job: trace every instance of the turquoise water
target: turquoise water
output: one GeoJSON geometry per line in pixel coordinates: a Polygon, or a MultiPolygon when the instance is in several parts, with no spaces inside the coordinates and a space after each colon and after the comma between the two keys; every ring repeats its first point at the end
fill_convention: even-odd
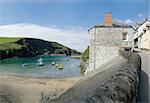
{"type": "Polygon", "coordinates": [[[16,58],[18,57],[6,59],[0,61],[0,74],[17,75],[23,76],[40,77],[69,77],[80,76],[80,69],[79,64],[80,66],[80,61],[79,59],[75,59],[70,57],[62,56],[41,56],[39,57],[20,58],[16,58]],[[54,61],[59,64],[63,64],[64,68],[61,70],[58,69],[60,68],[53,66],[52,67],[52,62],[54,61]],[[40,58],[44,59],[44,66],[37,66],[37,60],[40,58]],[[23,67],[22,64],[25,64],[29,64],[23,67]]]}

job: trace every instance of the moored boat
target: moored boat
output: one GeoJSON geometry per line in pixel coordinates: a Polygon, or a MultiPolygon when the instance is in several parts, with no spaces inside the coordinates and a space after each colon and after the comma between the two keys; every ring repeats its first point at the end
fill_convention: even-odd
{"type": "Polygon", "coordinates": [[[59,67],[59,69],[63,69],[63,64],[60,64],[59,67]]]}
{"type": "Polygon", "coordinates": [[[37,66],[43,66],[44,64],[44,62],[42,58],[39,58],[37,61],[37,66]]]}
{"type": "Polygon", "coordinates": [[[55,64],[56,67],[60,66],[58,65],[60,64],[55,64]]]}
{"type": "Polygon", "coordinates": [[[29,64],[26,63],[22,64],[22,67],[29,66],[27,65],[29,64]]]}
{"type": "Polygon", "coordinates": [[[52,65],[55,65],[55,61],[54,62],[53,60],[52,65]]]}

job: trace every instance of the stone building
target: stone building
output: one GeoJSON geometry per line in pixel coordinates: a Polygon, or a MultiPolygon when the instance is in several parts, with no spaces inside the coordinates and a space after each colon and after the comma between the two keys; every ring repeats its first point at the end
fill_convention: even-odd
{"type": "Polygon", "coordinates": [[[137,28],[134,35],[134,40],[135,48],[143,49],[148,50],[150,50],[150,20],[149,22],[146,18],[146,21],[142,23],[137,23],[137,28]]]}
{"type": "Polygon", "coordinates": [[[110,13],[107,14],[105,14],[104,20],[104,24],[100,25],[95,25],[94,27],[90,28],[88,32],[89,32],[89,39],[90,37],[89,44],[89,68],[86,70],[88,71],[92,70],[100,66],[100,65],[105,63],[109,60],[113,58],[119,54],[118,50],[120,49],[118,48],[132,48],[134,45],[134,33],[135,31],[133,27],[119,22],[114,21],[112,18],[112,14],[110,13]]]}

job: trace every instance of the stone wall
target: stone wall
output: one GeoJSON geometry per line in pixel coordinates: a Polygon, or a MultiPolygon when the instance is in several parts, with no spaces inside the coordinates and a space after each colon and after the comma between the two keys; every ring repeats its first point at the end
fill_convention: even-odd
{"type": "Polygon", "coordinates": [[[41,102],[42,103],[131,103],[136,102],[136,99],[138,94],[138,90],[139,80],[141,68],[141,59],[139,55],[131,52],[120,51],[119,54],[120,56],[111,60],[102,66],[98,68],[103,69],[103,71],[97,71],[100,69],[95,70],[95,72],[91,73],[85,77],[75,85],[68,90],[60,96],[58,98],[50,100],[46,98],[50,98],[51,97],[43,97],[46,99],[42,99],[41,102]]]}
{"type": "Polygon", "coordinates": [[[111,79],[107,81],[98,89],[96,94],[86,100],[87,103],[135,103],[138,95],[138,90],[139,82],[141,67],[141,61],[140,56],[136,54],[130,53],[121,52],[121,55],[125,57],[128,61],[126,65],[115,73],[111,78],[111,79]]]}

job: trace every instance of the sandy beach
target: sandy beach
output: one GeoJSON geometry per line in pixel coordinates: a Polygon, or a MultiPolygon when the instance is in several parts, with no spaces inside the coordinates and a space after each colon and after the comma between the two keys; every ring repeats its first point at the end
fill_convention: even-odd
{"type": "Polygon", "coordinates": [[[56,98],[57,97],[71,87],[82,78],[80,77],[62,78],[40,78],[22,77],[16,76],[0,75],[0,103],[6,103],[3,101],[12,101],[12,103],[39,103],[42,96],[42,95],[46,96],[46,95],[52,98],[56,98]]]}

